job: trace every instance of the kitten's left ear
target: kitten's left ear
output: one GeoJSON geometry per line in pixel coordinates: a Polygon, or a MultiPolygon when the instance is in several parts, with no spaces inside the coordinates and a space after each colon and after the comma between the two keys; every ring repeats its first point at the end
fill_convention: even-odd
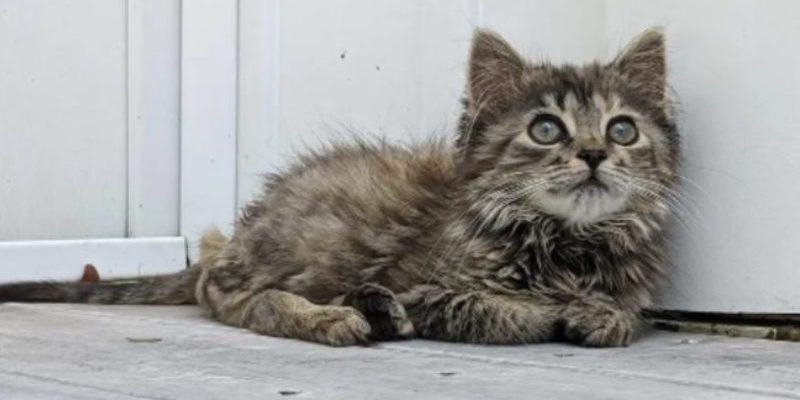
{"type": "Polygon", "coordinates": [[[663,100],[666,95],[666,76],[665,41],[663,29],[656,26],[645,31],[633,40],[617,57],[611,64],[636,90],[659,101],[663,100]]]}

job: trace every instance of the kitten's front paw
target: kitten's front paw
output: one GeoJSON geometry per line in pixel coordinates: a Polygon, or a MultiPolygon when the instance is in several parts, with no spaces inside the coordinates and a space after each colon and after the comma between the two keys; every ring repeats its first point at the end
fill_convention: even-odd
{"type": "Polygon", "coordinates": [[[602,299],[575,300],[568,305],[562,315],[563,331],[565,337],[571,341],[589,347],[612,347],[627,346],[633,338],[636,321],[636,316],[632,313],[621,309],[613,302],[602,299]]]}
{"type": "Polygon", "coordinates": [[[321,343],[333,346],[345,346],[368,343],[368,337],[371,331],[371,327],[362,314],[352,307],[330,306],[323,306],[312,313],[310,317],[311,332],[312,340],[321,343]]]}
{"type": "Polygon", "coordinates": [[[368,283],[361,286],[346,296],[343,303],[358,310],[365,316],[371,327],[370,339],[379,340],[409,339],[414,333],[414,328],[406,313],[405,309],[392,291],[380,285],[368,283]]]}

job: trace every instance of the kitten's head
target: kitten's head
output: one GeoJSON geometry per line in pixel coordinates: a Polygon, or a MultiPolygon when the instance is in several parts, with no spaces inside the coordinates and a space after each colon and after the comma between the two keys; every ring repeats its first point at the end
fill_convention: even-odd
{"type": "Polygon", "coordinates": [[[660,30],[652,29],[640,35],[609,64],[594,63],[582,66],[555,66],[545,63],[536,64],[525,61],[500,35],[480,29],[474,36],[469,64],[467,92],[457,145],[463,157],[463,168],[475,188],[486,196],[580,224],[593,223],[625,212],[647,210],[663,206],[664,191],[675,179],[679,155],[678,138],[667,93],[664,37],[660,30]]]}

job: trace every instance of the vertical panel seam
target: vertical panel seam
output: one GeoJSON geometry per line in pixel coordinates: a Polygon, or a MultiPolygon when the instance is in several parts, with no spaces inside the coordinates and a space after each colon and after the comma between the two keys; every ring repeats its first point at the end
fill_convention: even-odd
{"type": "Polygon", "coordinates": [[[131,175],[133,172],[131,166],[132,157],[131,152],[133,148],[132,144],[131,115],[130,109],[131,105],[131,72],[130,63],[132,59],[131,55],[130,32],[132,26],[131,21],[132,14],[131,9],[133,0],[125,0],[125,35],[124,33],[125,51],[124,74],[125,78],[125,131],[126,135],[125,164],[125,197],[124,202],[125,212],[124,237],[132,237],[132,215],[134,211],[131,207],[132,202],[131,197],[135,192],[131,187],[132,182],[131,175]]]}
{"type": "Polygon", "coordinates": [[[179,59],[178,66],[178,158],[178,173],[177,220],[176,235],[184,237],[187,244],[187,255],[188,253],[188,240],[183,235],[184,234],[182,226],[184,217],[183,207],[184,187],[184,170],[183,166],[184,158],[183,150],[184,142],[184,128],[183,111],[184,71],[184,7],[183,0],[178,0],[178,54],[179,59]]]}
{"type": "Polygon", "coordinates": [[[235,76],[234,113],[234,169],[233,167],[234,175],[233,180],[234,184],[233,221],[237,218],[238,205],[240,200],[239,195],[239,177],[241,173],[240,166],[240,151],[239,147],[240,137],[240,94],[241,72],[241,36],[242,32],[241,23],[242,1],[237,0],[235,18],[235,38],[236,42],[235,49],[235,76]]]}
{"type": "Polygon", "coordinates": [[[280,105],[280,56],[281,52],[280,43],[280,36],[281,26],[280,22],[281,16],[281,0],[273,0],[274,7],[271,10],[273,14],[272,18],[267,21],[272,23],[271,31],[272,35],[271,42],[272,40],[272,53],[268,55],[272,56],[272,70],[268,78],[271,86],[272,105],[271,116],[272,120],[270,124],[272,132],[267,133],[274,136],[280,135],[279,113],[280,105]]]}

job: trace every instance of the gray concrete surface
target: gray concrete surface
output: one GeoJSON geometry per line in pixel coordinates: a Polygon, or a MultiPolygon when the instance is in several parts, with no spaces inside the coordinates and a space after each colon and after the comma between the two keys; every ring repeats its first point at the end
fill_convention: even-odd
{"type": "Polygon", "coordinates": [[[585,349],[563,344],[516,346],[477,346],[416,340],[381,344],[373,347],[333,348],[290,340],[264,337],[209,321],[196,307],[161,307],[0,304],[0,400],[23,399],[228,399],[579,399],[800,399],[800,343],[654,332],[627,349],[585,349]]]}

